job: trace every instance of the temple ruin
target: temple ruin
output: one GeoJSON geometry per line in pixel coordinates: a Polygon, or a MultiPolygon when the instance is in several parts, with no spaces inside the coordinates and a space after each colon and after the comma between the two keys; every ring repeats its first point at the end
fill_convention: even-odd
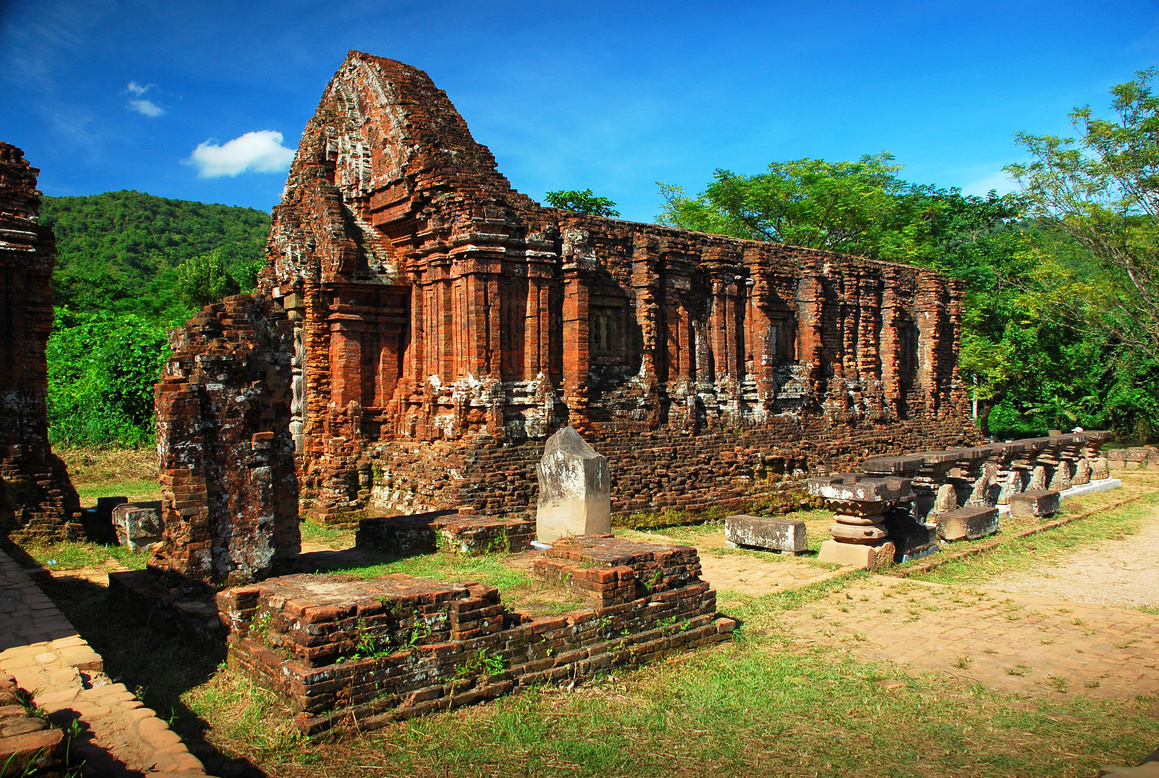
{"type": "Polygon", "coordinates": [[[533,503],[534,466],[551,432],[569,424],[600,448],[611,464],[616,512],[738,504],[755,488],[877,454],[974,443],[957,366],[962,289],[936,272],[798,247],[741,240],[544,208],[512,188],[448,99],[422,70],[352,51],[326,89],[317,112],[305,128],[281,203],[276,208],[261,287],[294,318],[292,421],[304,512],[329,520],[353,519],[367,506],[408,510],[468,505],[485,512],[526,512],[533,503]]]}
{"type": "Polygon", "coordinates": [[[0,142],[0,334],[0,445],[0,536],[12,539],[76,539],[83,533],[78,496],[69,479],[64,463],[49,449],[47,417],[47,370],[45,350],[53,321],[51,281],[55,260],[55,241],[51,228],[39,225],[40,192],[35,189],[39,172],[24,159],[22,149],[0,142]]]}

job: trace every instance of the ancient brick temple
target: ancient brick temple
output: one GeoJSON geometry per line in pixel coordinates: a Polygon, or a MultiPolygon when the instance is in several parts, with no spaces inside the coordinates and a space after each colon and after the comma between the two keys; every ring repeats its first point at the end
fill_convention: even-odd
{"type": "Polygon", "coordinates": [[[58,539],[78,537],[81,533],[79,500],[62,461],[50,451],[46,419],[47,373],[45,350],[53,320],[51,278],[55,260],[55,242],[51,228],[38,225],[40,194],[36,189],[38,169],[30,167],[19,148],[0,142],[0,535],[14,539],[33,537],[58,539]]]}
{"type": "Polygon", "coordinates": [[[385,508],[433,508],[464,503],[489,512],[527,511],[533,503],[534,466],[548,434],[571,424],[610,461],[617,511],[741,503],[754,487],[801,476],[821,466],[840,467],[866,455],[962,444],[973,439],[957,368],[961,289],[935,272],[797,247],[740,240],[543,208],[511,187],[444,94],[422,70],[353,51],[329,84],[302,137],[282,201],[276,209],[262,284],[295,317],[292,428],[300,462],[303,508],[327,518],[355,514],[369,502],[385,508]]]}

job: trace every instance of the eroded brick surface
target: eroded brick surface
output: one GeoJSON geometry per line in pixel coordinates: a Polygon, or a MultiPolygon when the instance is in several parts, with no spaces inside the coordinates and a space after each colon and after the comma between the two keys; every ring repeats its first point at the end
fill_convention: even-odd
{"type": "Polygon", "coordinates": [[[543,439],[569,423],[609,459],[616,512],[739,502],[751,491],[824,465],[840,467],[869,455],[960,445],[974,439],[956,366],[962,289],[933,271],[788,246],[739,240],[542,208],[513,189],[446,97],[421,70],[353,51],[331,81],[305,130],[274,220],[261,287],[295,316],[293,428],[300,454],[303,508],[328,519],[351,518],[370,498],[382,507],[426,510],[465,503],[487,512],[526,512],[543,439]]]}
{"type": "Polygon", "coordinates": [[[55,242],[51,228],[39,225],[40,192],[35,189],[39,170],[29,166],[20,149],[0,142],[0,533],[14,539],[76,539],[81,533],[79,500],[62,461],[50,451],[47,432],[47,371],[45,351],[53,320],[51,278],[55,262],[55,242]]]}
{"type": "Polygon", "coordinates": [[[293,560],[301,549],[293,445],[289,431],[291,339],[286,313],[260,295],[238,295],[203,310],[183,328],[170,331],[172,353],[162,382],[155,387],[164,537],[152,563],[156,568],[213,584],[248,582],[269,575],[277,562],[293,560]]]}

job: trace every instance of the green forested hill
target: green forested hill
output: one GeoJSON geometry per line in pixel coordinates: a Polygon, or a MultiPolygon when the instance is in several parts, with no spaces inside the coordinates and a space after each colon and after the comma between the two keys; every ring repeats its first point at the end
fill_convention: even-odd
{"type": "Polygon", "coordinates": [[[180,293],[179,268],[186,260],[216,254],[238,291],[252,288],[254,273],[264,264],[264,249],[270,222],[269,214],[254,209],[169,199],[132,191],[122,191],[82,197],[44,197],[40,222],[55,229],[58,253],[54,282],[54,302],[75,312],[135,313],[154,323],[170,325],[185,317],[200,302],[180,293]]]}
{"type": "Polygon", "coordinates": [[[182,323],[201,307],[231,293],[253,289],[256,274],[264,264],[264,248],[269,229],[269,215],[259,210],[161,198],[130,190],[83,197],[45,197],[41,211],[41,223],[53,227],[57,242],[57,263],[53,283],[56,318],[48,346],[48,416],[53,443],[88,445],[135,445],[149,442],[153,433],[153,387],[168,353],[165,330],[182,323]]]}

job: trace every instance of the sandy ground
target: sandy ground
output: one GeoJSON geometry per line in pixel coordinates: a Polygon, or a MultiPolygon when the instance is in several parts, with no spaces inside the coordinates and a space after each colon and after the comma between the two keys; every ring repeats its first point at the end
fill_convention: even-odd
{"type": "Polygon", "coordinates": [[[1159,607],[1159,510],[1145,521],[1139,533],[1120,540],[1109,540],[1076,552],[1066,561],[1048,566],[1037,566],[1034,570],[1014,575],[991,583],[987,587],[1007,592],[1070,600],[1086,603],[1138,607],[1144,606],[1159,607]]]}

